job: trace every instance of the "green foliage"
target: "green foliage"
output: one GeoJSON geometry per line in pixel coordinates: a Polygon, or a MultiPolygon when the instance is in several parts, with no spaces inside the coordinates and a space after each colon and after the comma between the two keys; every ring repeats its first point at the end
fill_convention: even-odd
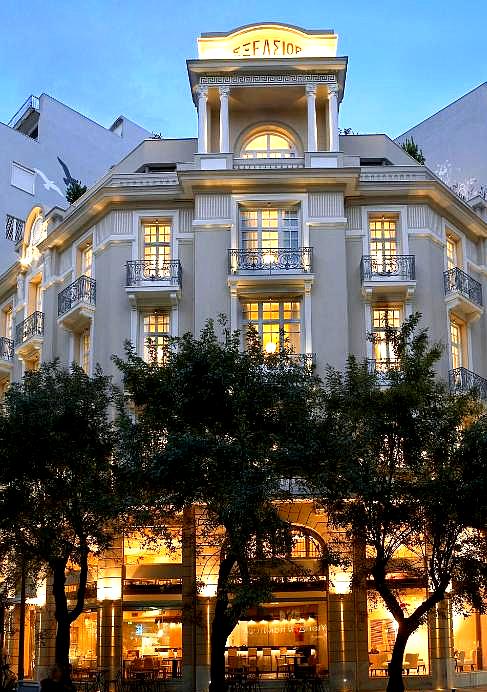
{"type": "Polygon", "coordinates": [[[329,370],[325,387],[322,453],[308,479],[329,510],[330,520],[344,531],[346,538],[362,548],[362,560],[356,560],[354,577],[359,583],[368,578],[399,625],[390,671],[389,689],[402,689],[402,659],[407,639],[433,607],[440,602],[451,584],[454,596],[484,611],[487,580],[487,541],[482,529],[485,525],[485,456],[487,449],[487,419],[474,395],[453,396],[436,376],[435,367],[441,355],[441,347],[428,344],[427,332],[418,329],[419,314],[407,320],[399,333],[389,329],[388,336],[399,361],[399,368],[388,370],[388,387],[362,363],[350,356],[345,373],[329,370]],[[395,573],[430,586],[424,600],[412,613],[405,608],[400,592],[391,580],[395,573]]]}
{"type": "Polygon", "coordinates": [[[422,165],[424,165],[426,160],[421,149],[419,147],[414,141],[413,137],[409,138],[406,138],[404,142],[401,145],[402,149],[408,154],[415,159],[422,165]]]}
{"type": "Polygon", "coordinates": [[[279,515],[274,499],[279,496],[282,476],[290,476],[307,447],[310,410],[316,395],[316,378],[286,351],[267,358],[253,328],[247,333],[247,350],[241,351],[239,333],[229,333],[223,321],[221,336],[216,333],[213,322],[209,321],[197,339],[189,333],[170,342],[164,364],[143,362],[129,346],[126,360],[115,359],[123,374],[125,387],[138,413],[137,420],[132,422],[121,414],[122,449],[130,456],[127,462],[139,476],[138,483],[151,493],[150,506],[187,511],[197,503],[199,509],[195,518],[199,531],[220,557],[215,614],[212,626],[212,689],[223,689],[224,651],[226,639],[247,609],[269,598],[270,580],[265,565],[267,556],[287,554],[290,547],[290,527],[279,515]]]}
{"type": "Polygon", "coordinates": [[[66,189],[66,198],[69,204],[72,204],[78,199],[85,193],[87,189],[87,185],[82,185],[79,180],[71,180],[66,189]]]}
{"type": "Polygon", "coordinates": [[[119,528],[118,520],[124,508],[124,494],[117,491],[117,468],[112,456],[115,439],[114,427],[109,417],[109,408],[112,402],[112,390],[109,379],[98,371],[91,379],[75,364],[69,372],[61,368],[58,362],[42,364],[38,372],[27,372],[20,383],[13,383],[6,394],[0,417],[1,480],[0,509],[0,543],[1,557],[16,555],[16,564],[21,562],[32,570],[49,569],[53,572],[57,625],[56,657],[59,665],[66,666],[69,646],[69,626],[83,610],[88,568],[88,554],[101,552],[110,545],[119,528]],[[65,590],[65,576],[68,565],[79,566],[79,580],[76,604],[68,611],[65,590]]]}

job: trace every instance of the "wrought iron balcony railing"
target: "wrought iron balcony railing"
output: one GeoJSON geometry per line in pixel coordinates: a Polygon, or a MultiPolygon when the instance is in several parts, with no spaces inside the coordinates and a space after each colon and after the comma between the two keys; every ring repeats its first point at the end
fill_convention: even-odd
{"type": "Polygon", "coordinates": [[[399,370],[399,363],[397,360],[389,359],[368,359],[367,362],[368,368],[370,373],[375,373],[381,377],[387,377],[388,373],[392,370],[399,370]]]}
{"type": "Polygon", "coordinates": [[[65,314],[78,304],[82,303],[86,303],[94,306],[96,302],[96,281],[89,277],[82,275],[58,294],[58,316],[65,314]]]}
{"type": "Polygon", "coordinates": [[[362,282],[367,281],[393,278],[400,281],[411,281],[415,280],[415,256],[411,255],[383,255],[381,256],[362,256],[360,269],[362,282]]]}
{"type": "Polygon", "coordinates": [[[231,249],[228,251],[229,255],[229,273],[234,274],[244,271],[265,271],[269,273],[277,272],[296,271],[304,273],[310,273],[312,269],[313,248],[309,247],[300,247],[296,248],[268,248],[246,249],[231,249]]]}
{"type": "Polygon", "coordinates": [[[457,291],[474,303],[480,306],[483,306],[482,293],[482,286],[479,282],[459,268],[456,267],[444,272],[444,285],[445,295],[457,291]]]}
{"type": "Polygon", "coordinates": [[[14,344],[13,340],[5,337],[0,337],[0,359],[3,360],[9,361],[13,359],[14,349],[14,344]]]}
{"type": "Polygon", "coordinates": [[[449,371],[449,384],[450,392],[454,394],[461,393],[466,393],[473,390],[478,393],[479,398],[486,400],[487,398],[487,379],[463,367],[459,367],[449,371]]]}
{"type": "Polygon", "coordinates": [[[182,270],[180,260],[168,260],[159,262],[150,260],[127,261],[127,286],[137,286],[149,282],[165,284],[170,286],[181,287],[182,283],[182,270]]]}
{"type": "Polygon", "coordinates": [[[44,313],[39,311],[35,311],[16,327],[15,336],[15,345],[18,346],[27,341],[31,338],[36,336],[40,337],[44,337],[44,313]]]}

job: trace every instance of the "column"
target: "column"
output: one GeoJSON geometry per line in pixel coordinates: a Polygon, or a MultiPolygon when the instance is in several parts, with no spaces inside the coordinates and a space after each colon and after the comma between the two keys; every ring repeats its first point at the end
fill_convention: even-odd
{"type": "Polygon", "coordinates": [[[228,153],[230,149],[229,132],[229,99],[230,87],[226,86],[219,86],[220,104],[220,153],[228,153]]]}
{"type": "Polygon", "coordinates": [[[98,630],[97,634],[98,656],[98,666],[107,670],[107,680],[114,680],[121,669],[122,663],[122,586],[123,564],[123,537],[118,537],[111,548],[107,550],[99,560],[99,564],[97,584],[98,614],[98,630]]]}
{"type": "Polygon", "coordinates": [[[306,92],[307,106],[307,150],[314,153],[317,149],[317,136],[316,113],[316,84],[308,84],[305,88],[306,92]]]}
{"type": "Polygon", "coordinates": [[[328,86],[328,113],[329,135],[329,150],[333,152],[339,151],[339,139],[338,116],[338,88],[335,84],[328,86]]]}
{"type": "Polygon", "coordinates": [[[207,105],[208,91],[207,87],[201,86],[197,86],[198,102],[198,153],[207,153],[208,149],[207,134],[207,105]]]}
{"type": "Polygon", "coordinates": [[[454,683],[454,660],[452,656],[451,627],[450,623],[451,615],[451,606],[448,599],[444,599],[433,609],[428,614],[428,622],[430,669],[432,680],[433,689],[440,690],[450,690],[454,683]]]}

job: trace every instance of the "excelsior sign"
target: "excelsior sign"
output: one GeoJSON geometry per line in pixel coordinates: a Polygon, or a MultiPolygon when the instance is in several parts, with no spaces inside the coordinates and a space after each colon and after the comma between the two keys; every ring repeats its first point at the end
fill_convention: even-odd
{"type": "Polygon", "coordinates": [[[337,36],[332,30],[320,31],[306,31],[297,27],[272,24],[262,24],[240,28],[228,33],[217,33],[203,34],[198,40],[199,59],[235,59],[248,58],[265,59],[272,58],[276,59],[301,57],[336,57],[337,36]]]}

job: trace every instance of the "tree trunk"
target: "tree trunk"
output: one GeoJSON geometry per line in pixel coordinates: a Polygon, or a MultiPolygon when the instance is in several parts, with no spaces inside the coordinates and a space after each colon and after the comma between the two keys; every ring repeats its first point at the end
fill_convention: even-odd
{"type": "Polygon", "coordinates": [[[404,654],[410,632],[402,622],[399,627],[394,646],[390,663],[388,667],[389,671],[389,677],[387,687],[387,692],[404,692],[403,669],[403,664],[404,654]]]}
{"type": "Polygon", "coordinates": [[[55,604],[55,615],[57,626],[55,644],[55,662],[62,670],[64,675],[69,678],[69,659],[70,637],[70,623],[69,614],[65,589],[65,583],[66,579],[65,575],[66,565],[66,561],[60,560],[55,563],[52,567],[53,571],[53,592],[55,604]]]}
{"type": "Polygon", "coordinates": [[[18,667],[17,674],[18,680],[23,680],[25,676],[24,666],[25,652],[25,627],[26,605],[26,571],[25,566],[22,566],[21,577],[20,603],[19,616],[19,630],[18,653],[18,667]]]}
{"type": "Polygon", "coordinates": [[[225,649],[227,638],[231,632],[228,625],[228,619],[225,615],[224,611],[224,607],[217,603],[211,629],[211,633],[210,644],[211,648],[210,665],[210,683],[209,692],[223,692],[225,689],[225,649]]]}

